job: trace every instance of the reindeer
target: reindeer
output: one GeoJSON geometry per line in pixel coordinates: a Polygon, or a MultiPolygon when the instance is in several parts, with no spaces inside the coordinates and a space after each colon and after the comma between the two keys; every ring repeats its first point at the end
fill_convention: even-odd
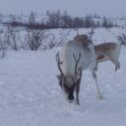
{"type": "MultiPolygon", "coordinates": [[[[96,55],[96,61],[97,65],[96,65],[97,67],[99,62],[100,63],[106,61],[111,61],[115,66],[115,70],[116,72],[119,68],[120,70],[120,62],[118,60],[120,53],[121,47],[122,45],[126,46],[126,35],[124,34],[120,35],[122,36],[117,36],[118,42],[119,43],[109,42],[108,42],[97,45],[94,46],[96,55]]],[[[84,44],[82,40],[81,41],[81,37],[77,35],[77,36],[74,37],[74,41],[75,40],[81,44],[81,45],[84,44]]],[[[86,35],[84,35],[85,37],[84,36],[85,41],[88,39],[86,35]]],[[[92,37],[93,33],[91,33],[90,35],[90,39],[92,37]]]]}
{"type": "Polygon", "coordinates": [[[108,60],[112,62],[115,66],[115,71],[117,71],[117,69],[120,69],[120,64],[118,60],[118,59],[120,52],[120,48],[121,48],[120,44],[115,44],[117,43],[108,42],[110,43],[104,43],[97,45],[94,46],[95,48],[97,63],[98,63],[106,61],[108,61],[108,60]]]}
{"type": "Polygon", "coordinates": [[[117,43],[111,42],[99,44],[100,45],[95,45],[94,48],[95,46],[96,57],[97,63],[100,63],[106,61],[111,61],[115,66],[115,70],[116,72],[119,68],[120,70],[120,62],[118,60],[120,53],[121,47],[122,45],[126,45],[126,42],[124,41],[120,41],[117,43]]]}
{"type": "Polygon", "coordinates": [[[66,43],[65,43],[60,52],[57,52],[56,56],[56,60],[58,68],[60,72],[59,76],[58,74],[57,76],[59,83],[60,86],[65,94],[67,99],[68,99],[70,103],[74,101],[74,94],[76,91],[76,96],[75,100],[76,104],[80,104],[79,99],[79,94],[80,86],[82,75],[83,70],[90,69],[92,73],[92,75],[95,80],[96,87],[99,99],[100,98],[102,98],[101,91],[100,93],[99,87],[97,83],[96,68],[96,59],[94,47],[92,43],[88,37],[88,36],[79,34],[78,37],[81,38],[80,42],[76,39],[75,41],[74,39],[69,41],[66,43]]]}

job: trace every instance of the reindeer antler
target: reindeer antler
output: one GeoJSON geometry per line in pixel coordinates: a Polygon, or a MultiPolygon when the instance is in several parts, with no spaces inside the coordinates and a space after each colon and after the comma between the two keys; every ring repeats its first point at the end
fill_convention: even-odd
{"type": "Polygon", "coordinates": [[[77,67],[81,57],[81,53],[79,53],[79,58],[77,59],[73,53],[73,55],[75,62],[75,75],[77,72],[77,67]]]}
{"type": "Polygon", "coordinates": [[[57,52],[56,57],[57,64],[60,72],[62,76],[63,75],[64,76],[63,72],[62,71],[60,65],[64,62],[62,61],[61,63],[59,56],[59,52],[57,52]]]}

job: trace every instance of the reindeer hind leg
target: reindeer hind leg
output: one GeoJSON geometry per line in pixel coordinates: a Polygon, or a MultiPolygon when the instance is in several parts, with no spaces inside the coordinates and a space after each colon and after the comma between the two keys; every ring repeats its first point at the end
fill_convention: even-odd
{"type": "Polygon", "coordinates": [[[97,91],[97,96],[99,99],[103,99],[103,97],[99,87],[97,81],[97,76],[95,70],[93,70],[92,75],[95,81],[95,83],[97,91]]]}
{"type": "Polygon", "coordinates": [[[118,71],[116,70],[120,69],[120,62],[119,61],[111,60],[111,61],[115,66],[115,71],[118,71]]]}
{"type": "Polygon", "coordinates": [[[119,68],[120,70],[120,62],[118,61],[115,65],[115,70],[116,72],[119,68]]]}

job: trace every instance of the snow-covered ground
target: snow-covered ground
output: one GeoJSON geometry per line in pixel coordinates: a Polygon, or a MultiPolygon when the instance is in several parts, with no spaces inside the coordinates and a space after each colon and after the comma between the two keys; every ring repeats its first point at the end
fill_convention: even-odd
{"type": "Polygon", "coordinates": [[[56,76],[59,72],[56,64],[55,57],[56,52],[61,48],[55,48],[51,50],[41,51],[24,51],[14,52],[9,51],[4,59],[0,59],[0,126],[125,126],[126,124],[126,65],[125,67],[126,61],[126,48],[122,47],[120,58],[121,69],[116,72],[114,70],[114,66],[111,62],[107,62],[99,64],[98,75],[98,82],[105,98],[102,100],[96,99],[96,91],[93,79],[89,71],[84,71],[82,80],[81,84],[80,97],[80,105],[71,104],[66,102],[64,98],[63,94],[58,84],[56,76]]]}
{"type": "MultiPolygon", "coordinates": [[[[56,52],[61,49],[58,47],[51,50],[41,51],[30,51],[22,50],[15,52],[9,50],[4,58],[0,60],[0,126],[126,126],[126,58],[126,47],[122,47],[119,59],[121,65],[121,69],[116,72],[114,71],[115,67],[112,63],[108,62],[103,63],[99,64],[99,67],[97,72],[99,85],[105,99],[100,100],[96,98],[96,91],[94,81],[91,75],[90,71],[84,71],[81,83],[80,98],[80,105],[71,104],[66,102],[63,93],[60,88],[57,80],[56,76],[59,72],[56,64],[55,57],[56,52]]],[[[81,0],[76,1],[72,1],[72,5],[70,0],[64,1],[55,0],[49,5],[50,1],[38,0],[34,1],[28,0],[19,0],[21,1],[13,0],[9,3],[8,0],[1,0],[0,4],[0,8],[1,12],[7,14],[4,16],[0,15],[0,30],[1,34],[6,32],[6,26],[4,27],[1,23],[12,20],[13,16],[7,13],[11,13],[22,15],[18,17],[15,17],[17,21],[28,22],[28,16],[23,16],[24,14],[29,15],[32,10],[38,13],[40,16],[36,18],[38,22],[42,20],[45,21],[47,18],[40,13],[49,10],[53,10],[60,9],[62,13],[65,9],[74,16],[83,16],[90,13],[94,13],[107,16],[121,17],[122,19],[115,18],[115,19],[112,18],[113,22],[117,24],[119,27],[112,28],[108,29],[102,28],[98,28],[94,29],[94,34],[92,37],[94,44],[97,44],[105,42],[117,42],[117,36],[121,35],[126,32],[126,18],[123,18],[125,15],[125,0],[120,1],[110,0],[101,0],[98,2],[89,0],[85,2],[81,0]]],[[[63,35],[69,33],[69,34],[65,36],[65,43],[68,40],[73,38],[77,33],[76,29],[54,29],[52,30],[48,30],[47,32],[54,34],[55,41],[60,41],[63,35]]],[[[19,45],[23,42],[27,33],[26,28],[17,28],[17,32],[19,29],[19,45]]],[[[92,29],[82,29],[84,28],[78,30],[78,34],[88,34],[92,29]]],[[[44,44],[47,46],[50,40],[49,36],[44,44]]]]}

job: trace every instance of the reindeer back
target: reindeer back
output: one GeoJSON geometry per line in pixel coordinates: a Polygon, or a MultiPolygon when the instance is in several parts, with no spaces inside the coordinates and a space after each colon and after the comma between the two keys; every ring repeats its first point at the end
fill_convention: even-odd
{"type": "Polygon", "coordinates": [[[60,61],[64,62],[63,63],[61,66],[61,68],[64,74],[68,76],[69,75],[75,74],[74,73],[75,65],[75,61],[73,55],[73,53],[78,60],[79,54],[79,53],[81,54],[81,58],[79,62],[78,67],[77,69],[81,69],[82,70],[86,69],[90,69],[94,68],[96,64],[96,60],[94,47],[93,44],[89,44],[88,47],[89,49],[87,50],[85,46],[79,46],[81,45],[76,42],[77,41],[72,40],[66,43],[65,44],[60,52],[60,61]]]}

